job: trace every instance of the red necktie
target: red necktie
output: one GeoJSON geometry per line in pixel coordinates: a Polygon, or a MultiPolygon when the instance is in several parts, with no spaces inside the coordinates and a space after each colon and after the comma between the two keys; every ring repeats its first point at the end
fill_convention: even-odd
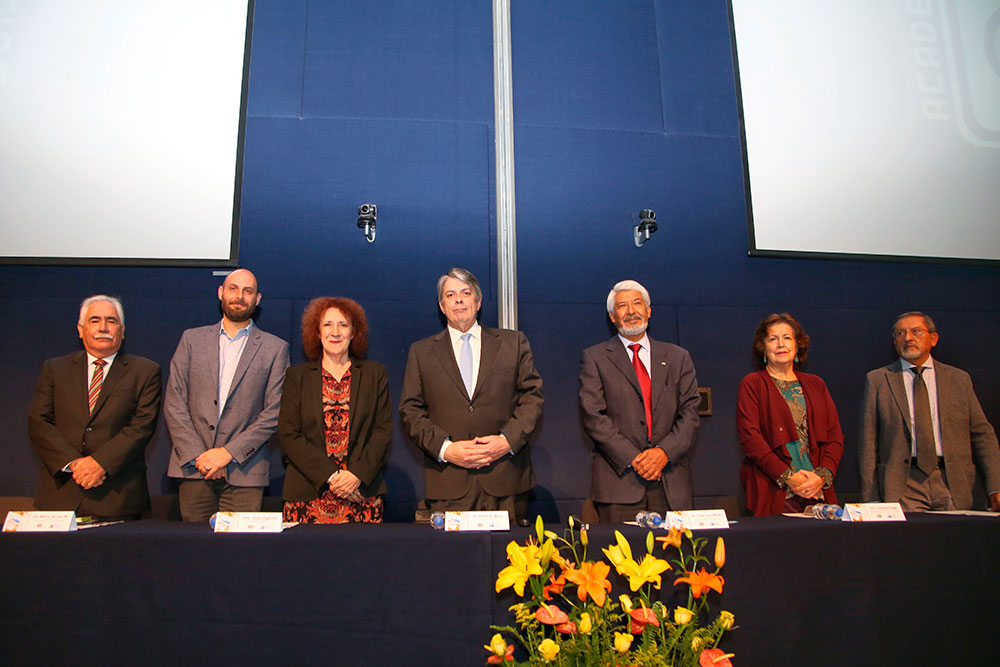
{"type": "Polygon", "coordinates": [[[639,356],[640,344],[635,343],[628,346],[633,352],[632,360],[642,394],[645,410],[647,429],[647,436],[651,441],[651,426],[652,422],[651,407],[651,381],[647,370],[639,356]]]}
{"type": "Polygon", "coordinates": [[[107,362],[102,359],[98,359],[93,362],[95,369],[90,383],[88,395],[90,414],[92,414],[101,390],[104,375],[103,368],[107,362]]]}

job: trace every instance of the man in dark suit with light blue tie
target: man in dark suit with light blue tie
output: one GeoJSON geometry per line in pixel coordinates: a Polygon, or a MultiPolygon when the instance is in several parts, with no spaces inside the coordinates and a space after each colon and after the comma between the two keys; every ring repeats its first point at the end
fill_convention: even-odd
{"type": "Polygon", "coordinates": [[[997,438],[980,405],[968,373],[933,359],[930,352],[940,339],[932,319],[921,312],[912,311],[899,316],[892,327],[892,336],[899,359],[888,366],[870,371],[866,376],[859,441],[859,466],[862,496],[866,502],[899,502],[905,511],[972,509],[974,480],[978,468],[989,496],[989,509],[1000,512],[1000,450],[997,438]]]}
{"type": "Polygon", "coordinates": [[[179,479],[180,510],[184,521],[207,522],[215,511],[260,511],[264,488],[269,485],[269,464],[266,445],[276,430],[284,374],[289,365],[289,347],[287,342],[258,328],[251,318],[261,300],[256,277],[244,268],[230,273],[218,290],[223,314],[222,322],[185,331],[172,359],[164,404],[164,415],[172,442],[168,476],[179,479]]]}
{"type": "Polygon", "coordinates": [[[482,327],[476,322],[483,298],[477,278],[464,269],[454,268],[438,280],[438,303],[449,324],[444,331],[414,343],[409,351],[399,409],[404,430],[425,455],[425,495],[430,510],[507,510],[513,518],[519,518],[522,496],[534,486],[528,443],[543,410],[542,380],[534,368],[532,352],[523,332],[482,327]]]}
{"type": "Polygon", "coordinates": [[[675,345],[651,339],[646,332],[651,312],[649,292],[637,281],[627,280],[616,284],[609,293],[606,304],[609,317],[619,333],[608,341],[590,347],[583,351],[579,381],[579,402],[583,427],[593,446],[590,497],[602,523],[617,523],[633,520],[640,509],[662,512],[691,509],[693,505],[692,483],[688,457],[699,424],[698,407],[700,402],[694,366],[687,351],[675,345]]]}

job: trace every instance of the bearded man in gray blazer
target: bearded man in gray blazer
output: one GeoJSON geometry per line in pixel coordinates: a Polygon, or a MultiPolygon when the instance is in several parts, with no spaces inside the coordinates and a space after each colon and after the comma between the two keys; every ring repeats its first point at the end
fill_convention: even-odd
{"type": "Polygon", "coordinates": [[[207,522],[215,511],[260,511],[264,488],[269,485],[269,464],[266,445],[276,430],[284,374],[289,365],[289,346],[287,342],[256,327],[251,318],[261,300],[256,277],[249,270],[239,269],[230,273],[218,290],[223,316],[221,323],[185,330],[171,362],[163,409],[172,444],[168,475],[179,480],[180,509],[184,521],[207,522]]]}
{"type": "Polygon", "coordinates": [[[700,400],[694,366],[687,351],[673,344],[653,340],[646,333],[651,310],[648,291],[636,281],[626,280],[615,284],[607,298],[607,313],[620,333],[608,341],[590,347],[583,351],[579,381],[579,402],[583,427],[593,446],[590,495],[601,521],[615,523],[634,520],[637,511],[685,510],[693,507],[692,483],[688,457],[699,424],[698,407],[700,400]]]}
{"type": "Polygon", "coordinates": [[[474,275],[464,269],[452,268],[438,280],[438,302],[448,324],[444,331],[414,343],[409,351],[399,408],[402,424],[411,440],[424,452],[426,502],[431,511],[478,510],[507,510],[512,519],[523,519],[524,496],[534,485],[528,443],[543,410],[542,380],[535,369],[529,344],[523,332],[482,327],[477,320],[482,301],[482,291],[474,275]]]}
{"type": "Polygon", "coordinates": [[[862,408],[859,459],[862,496],[865,501],[899,502],[905,511],[970,509],[973,504],[973,487],[977,468],[983,479],[992,511],[1000,511],[1000,453],[997,438],[980,405],[967,372],[932,359],[930,354],[939,339],[933,320],[922,313],[914,311],[899,316],[892,328],[893,341],[900,358],[888,366],[867,373],[862,408]]]}

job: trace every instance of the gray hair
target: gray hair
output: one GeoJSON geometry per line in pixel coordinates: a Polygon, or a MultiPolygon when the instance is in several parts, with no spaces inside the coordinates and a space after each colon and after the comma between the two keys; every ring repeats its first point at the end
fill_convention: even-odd
{"type": "Polygon", "coordinates": [[[891,334],[895,335],[896,326],[902,319],[913,316],[920,317],[924,319],[927,328],[930,333],[936,333],[936,327],[931,317],[920,311],[909,311],[899,315],[894,321],[891,330],[891,334]]]}
{"type": "Polygon", "coordinates": [[[87,309],[93,304],[99,302],[108,302],[114,306],[118,314],[120,324],[124,328],[125,322],[124,313],[122,303],[118,298],[106,295],[101,294],[88,297],[82,302],[80,307],[78,324],[83,325],[87,309]]]}
{"type": "Polygon", "coordinates": [[[632,290],[640,293],[647,308],[650,306],[650,297],[646,288],[635,280],[625,280],[617,283],[608,294],[607,301],[607,311],[609,314],[614,312],[614,303],[615,297],[618,292],[632,290]]]}
{"type": "Polygon", "coordinates": [[[482,291],[478,281],[474,275],[466,269],[453,267],[440,277],[437,283],[437,292],[439,304],[443,299],[444,284],[450,278],[456,279],[468,285],[474,292],[478,301],[482,303],[482,291]]]}

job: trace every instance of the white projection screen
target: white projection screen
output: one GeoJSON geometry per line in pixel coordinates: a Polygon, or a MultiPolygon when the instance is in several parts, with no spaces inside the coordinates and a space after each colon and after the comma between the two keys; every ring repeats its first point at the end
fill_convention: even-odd
{"type": "Polygon", "coordinates": [[[246,87],[253,8],[253,0],[0,0],[0,261],[8,263],[139,265],[233,265],[237,258],[246,87]]]}
{"type": "Polygon", "coordinates": [[[831,257],[991,262],[1000,260],[1000,0],[730,0],[742,126],[751,255],[823,254],[831,257]]]}

